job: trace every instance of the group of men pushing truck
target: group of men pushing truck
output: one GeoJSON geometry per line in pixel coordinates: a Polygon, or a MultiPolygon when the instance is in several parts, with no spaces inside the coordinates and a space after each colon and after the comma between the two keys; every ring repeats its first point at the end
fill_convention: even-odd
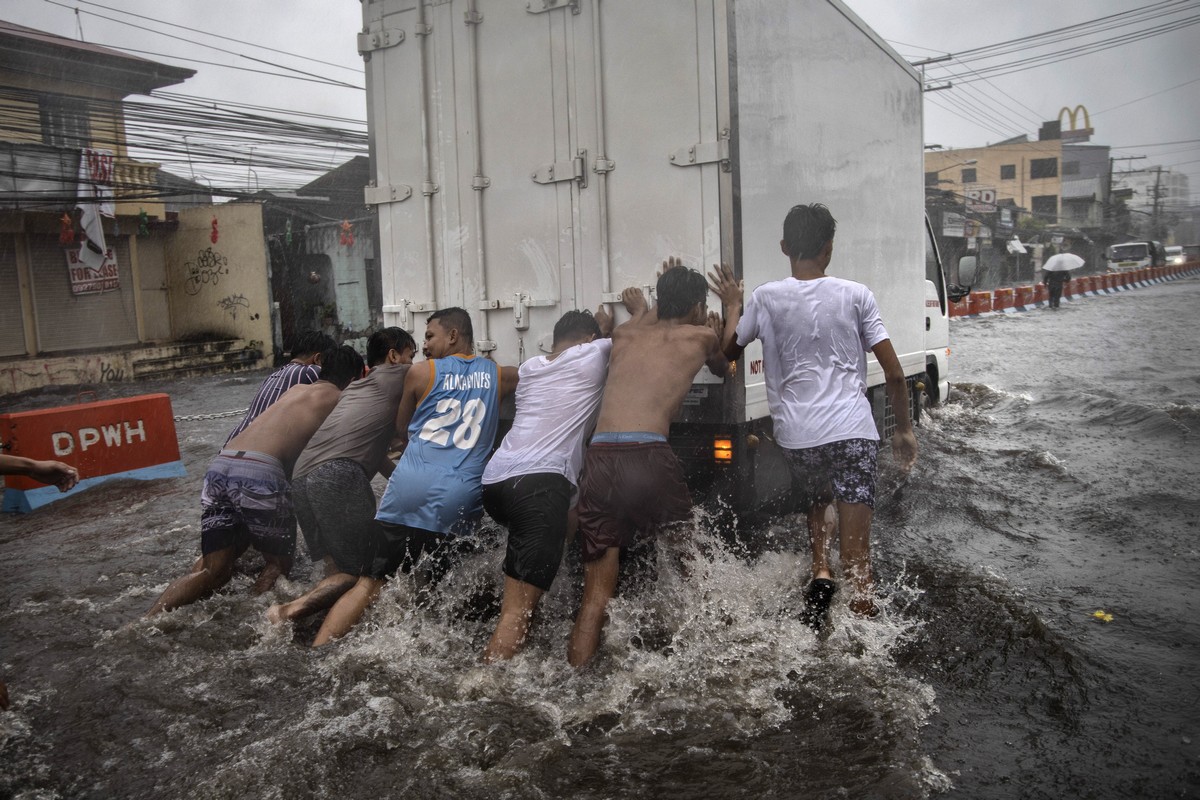
{"type": "MultiPolygon", "coordinates": [[[[882,367],[893,409],[909,409],[905,380],[870,290],[860,284],[824,274],[832,256],[836,221],[822,205],[799,205],[787,213],[781,247],[791,264],[791,276],[759,287],[744,302],[743,289],[726,265],[705,276],[669,258],[658,277],[656,306],[649,307],[639,288],[626,289],[620,297],[631,318],[616,328],[608,312],[569,311],[556,323],[551,354],[528,359],[518,370],[475,355],[470,315],[461,308],[441,309],[428,317],[422,350],[427,360],[413,364],[417,343],[401,328],[385,328],[370,337],[364,378],[361,359],[349,346],[323,348],[318,379],[306,352],[268,379],[243,423],[209,467],[202,492],[201,556],[190,573],[171,583],[150,610],[150,615],[195,601],[229,582],[236,558],[252,544],[267,561],[254,590],[266,591],[290,568],[298,520],[312,559],[325,561],[326,575],[307,595],[269,608],[268,617],[278,623],[328,609],[313,644],[317,646],[347,634],[395,573],[415,571],[434,583],[473,545],[472,529],[485,511],[508,530],[502,610],[484,660],[506,660],[520,650],[540,596],[551,587],[576,520],[584,571],[583,596],[567,650],[572,666],[587,664],[599,647],[608,602],[616,591],[620,552],[638,538],[691,517],[692,500],[666,436],[700,366],[722,376],[754,338],[763,342],[766,389],[775,432],[808,512],[814,570],[801,618],[819,629],[836,589],[827,554],[825,511],[836,500],[843,572],[852,589],[849,610],[863,616],[875,615],[869,548],[879,438],[866,394],[866,352],[872,352],[882,367]],[[493,455],[501,399],[515,392],[516,413],[511,429],[493,455]],[[377,472],[389,478],[378,507],[369,481],[377,472]],[[723,316],[706,310],[709,290],[721,299],[723,316]],[[387,455],[395,437],[405,445],[395,465],[387,455]]],[[[915,464],[917,446],[908,414],[897,413],[893,449],[902,470],[915,464]]]]}

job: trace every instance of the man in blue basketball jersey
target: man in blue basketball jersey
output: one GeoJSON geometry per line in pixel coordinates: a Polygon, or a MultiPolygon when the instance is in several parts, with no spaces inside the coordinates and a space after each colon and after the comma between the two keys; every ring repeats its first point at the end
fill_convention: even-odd
{"type": "Polygon", "coordinates": [[[427,321],[423,350],[427,360],[409,368],[397,417],[397,430],[408,437],[405,450],[385,489],[376,517],[380,530],[375,560],[355,585],[332,607],[314,641],[315,647],[346,634],[376,597],[385,580],[399,570],[408,571],[419,561],[429,568],[433,580],[440,578],[482,514],[482,474],[496,437],[501,399],[516,390],[517,368],[497,366],[494,361],[474,355],[473,329],[468,311],[455,307],[435,311],[427,321]]]}

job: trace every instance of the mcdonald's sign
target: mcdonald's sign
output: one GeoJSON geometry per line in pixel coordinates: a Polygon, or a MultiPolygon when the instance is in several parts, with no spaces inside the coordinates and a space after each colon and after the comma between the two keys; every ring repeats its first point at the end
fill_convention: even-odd
{"type": "Polygon", "coordinates": [[[1072,108],[1065,106],[1060,110],[1058,121],[1061,129],[1063,122],[1064,114],[1069,121],[1071,127],[1062,129],[1065,138],[1078,138],[1089,137],[1093,132],[1090,122],[1090,116],[1085,106],[1080,104],[1072,108]],[[1082,111],[1083,128],[1078,128],[1078,116],[1082,111]],[[1072,131],[1076,136],[1068,137],[1064,134],[1072,131]]]}

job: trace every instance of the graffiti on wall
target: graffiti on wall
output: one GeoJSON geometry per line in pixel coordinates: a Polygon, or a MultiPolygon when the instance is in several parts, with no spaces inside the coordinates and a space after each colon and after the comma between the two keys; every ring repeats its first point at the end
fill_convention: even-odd
{"type": "Polygon", "coordinates": [[[100,382],[125,381],[125,371],[122,366],[115,364],[111,364],[101,361],[99,365],[99,378],[100,382]]]}
{"type": "Polygon", "coordinates": [[[210,247],[199,251],[195,259],[185,263],[186,277],[184,291],[189,295],[197,295],[204,285],[217,286],[222,276],[229,275],[228,258],[215,251],[210,247]]]}
{"type": "MultiPolygon", "coordinates": [[[[232,320],[237,320],[239,312],[248,314],[249,310],[249,302],[245,295],[240,293],[227,296],[216,302],[216,305],[231,316],[232,320]]],[[[257,314],[248,318],[253,319],[257,318],[257,314]]]]}

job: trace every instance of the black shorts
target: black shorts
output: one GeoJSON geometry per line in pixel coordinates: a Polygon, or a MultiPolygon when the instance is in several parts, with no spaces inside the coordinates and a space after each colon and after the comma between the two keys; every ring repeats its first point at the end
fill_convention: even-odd
{"type": "Polygon", "coordinates": [[[311,558],[316,561],[329,555],[340,572],[359,575],[371,566],[377,539],[376,498],[368,476],[360,464],[351,459],[334,459],[321,464],[305,475],[292,481],[293,505],[311,558]]]}
{"type": "Polygon", "coordinates": [[[532,585],[544,591],[550,589],[561,562],[565,543],[573,487],[566,477],[554,472],[516,476],[495,484],[485,484],[483,488],[483,505],[488,514],[509,532],[503,571],[509,577],[532,585]]]}
{"type": "Polygon", "coordinates": [[[815,503],[826,502],[830,495],[840,502],[862,504],[874,509],[879,441],[864,439],[848,439],[804,449],[781,449],[793,475],[803,509],[810,509],[815,503]]]}
{"type": "Polygon", "coordinates": [[[445,533],[428,531],[408,526],[378,521],[374,557],[366,574],[378,580],[383,580],[393,576],[398,571],[408,573],[418,566],[426,571],[432,584],[438,582],[460,559],[463,553],[472,549],[473,540],[445,533]]]}

